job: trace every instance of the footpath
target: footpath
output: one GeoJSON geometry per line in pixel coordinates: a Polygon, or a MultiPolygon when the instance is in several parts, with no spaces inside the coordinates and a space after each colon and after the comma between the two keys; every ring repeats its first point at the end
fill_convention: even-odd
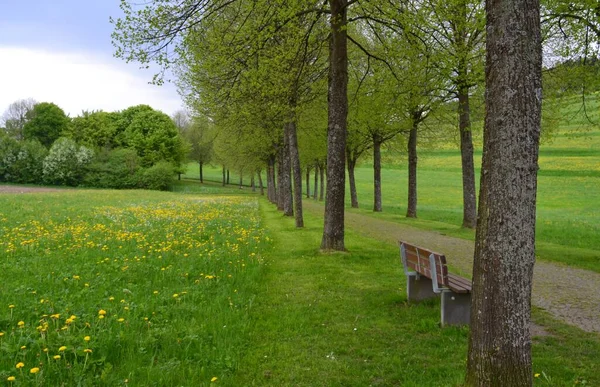
{"type": "MultiPolygon", "coordinates": [[[[532,301],[533,305],[542,308],[558,319],[588,332],[600,332],[600,274],[587,270],[575,268],[556,263],[538,260],[535,265],[532,301]]],[[[434,231],[428,231],[355,213],[345,212],[346,226],[359,234],[388,243],[396,244],[400,240],[419,245],[446,255],[450,266],[456,273],[471,277],[474,251],[474,242],[467,240],[446,236],[434,231]]],[[[304,204],[304,209],[315,214],[323,212],[323,205],[306,200],[304,204]]]]}

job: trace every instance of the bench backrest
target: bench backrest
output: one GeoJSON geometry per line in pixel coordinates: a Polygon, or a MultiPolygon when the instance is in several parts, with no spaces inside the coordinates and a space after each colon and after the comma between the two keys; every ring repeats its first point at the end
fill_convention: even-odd
{"type": "Polygon", "coordinates": [[[413,270],[421,275],[428,277],[437,282],[437,287],[448,287],[449,283],[448,278],[448,271],[446,263],[446,259],[444,255],[430,251],[430,250],[413,245],[405,242],[399,241],[402,262],[406,273],[408,273],[413,270]]]}

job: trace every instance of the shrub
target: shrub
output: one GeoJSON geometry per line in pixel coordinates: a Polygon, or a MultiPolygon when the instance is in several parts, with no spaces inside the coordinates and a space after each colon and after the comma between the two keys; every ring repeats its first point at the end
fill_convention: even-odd
{"type": "Polygon", "coordinates": [[[0,133],[0,181],[8,182],[12,182],[14,178],[13,174],[13,166],[17,159],[19,151],[19,143],[12,138],[6,135],[0,133]]]}
{"type": "Polygon", "coordinates": [[[140,171],[138,175],[140,188],[165,191],[170,190],[174,180],[175,171],[173,165],[167,162],[162,161],[149,168],[140,171]]]}
{"type": "Polygon", "coordinates": [[[72,139],[62,137],[58,139],[52,146],[43,163],[43,178],[45,182],[51,184],[76,186],[81,183],[83,179],[85,168],[92,160],[94,155],[93,151],[83,146],[78,146],[72,139]]]}
{"type": "Polygon", "coordinates": [[[35,140],[30,141],[26,141],[20,144],[20,149],[17,155],[16,160],[12,167],[13,172],[12,174],[14,182],[21,183],[28,183],[41,184],[43,177],[43,162],[49,151],[39,142],[35,140]]]}
{"type": "Polygon", "coordinates": [[[93,163],[88,166],[84,181],[84,185],[100,188],[109,188],[120,189],[135,188],[138,183],[138,172],[140,168],[140,162],[137,153],[134,149],[126,149],[121,148],[110,151],[103,151],[98,154],[93,163]]]}

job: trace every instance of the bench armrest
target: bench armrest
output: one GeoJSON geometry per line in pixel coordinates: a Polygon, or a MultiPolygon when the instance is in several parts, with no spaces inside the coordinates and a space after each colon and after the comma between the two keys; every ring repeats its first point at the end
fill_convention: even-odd
{"type": "Polygon", "coordinates": [[[435,256],[432,252],[429,257],[430,264],[430,268],[432,284],[433,291],[436,293],[440,293],[444,290],[446,290],[446,288],[440,288],[438,284],[438,276],[435,256]]]}
{"type": "Polygon", "coordinates": [[[415,271],[410,271],[408,267],[406,255],[406,250],[403,242],[400,245],[400,250],[401,260],[406,277],[410,276],[414,276],[419,277],[419,273],[415,271]]]}

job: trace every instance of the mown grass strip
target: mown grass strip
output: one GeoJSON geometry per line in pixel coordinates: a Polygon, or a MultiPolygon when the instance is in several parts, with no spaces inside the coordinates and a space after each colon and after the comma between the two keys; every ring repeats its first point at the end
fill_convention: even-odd
{"type": "MultiPolygon", "coordinates": [[[[350,386],[379,385],[428,386],[461,385],[464,374],[468,328],[439,328],[439,301],[435,300],[415,305],[406,303],[405,282],[395,246],[359,236],[351,230],[347,230],[348,253],[321,254],[318,250],[322,229],[320,216],[306,214],[307,229],[295,230],[292,219],[283,217],[263,200],[261,210],[274,239],[274,250],[267,260],[267,268],[254,306],[251,342],[236,374],[227,384],[233,386],[241,385],[350,386]]],[[[583,332],[556,322],[543,313],[535,311],[535,319],[552,335],[534,338],[534,370],[541,375],[535,382],[542,384],[546,382],[545,374],[556,385],[571,385],[577,382],[600,383],[594,369],[600,357],[600,336],[583,332]],[[562,363],[557,360],[567,355],[570,349],[578,357],[562,363]]]]}

